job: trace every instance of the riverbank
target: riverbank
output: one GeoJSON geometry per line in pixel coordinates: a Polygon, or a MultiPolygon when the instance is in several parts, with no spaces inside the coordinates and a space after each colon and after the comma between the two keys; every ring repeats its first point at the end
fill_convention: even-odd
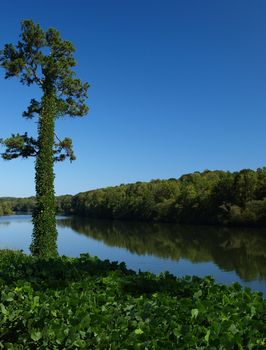
{"type": "Polygon", "coordinates": [[[60,257],[49,261],[40,260],[16,251],[0,251],[0,285],[1,289],[0,316],[1,321],[0,344],[3,348],[10,349],[55,349],[188,349],[196,348],[243,349],[266,349],[266,302],[259,293],[253,293],[237,284],[230,286],[218,285],[209,277],[202,279],[195,277],[178,278],[166,273],[158,276],[148,273],[136,273],[125,268],[124,264],[112,263],[83,255],[79,258],[60,257]]]}
{"type": "MultiPolygon", "coordinates": [[[[266,167],[255,170],[245,169],[233,173],[219,170],[213,171],[196,172],[184,175],[177,179],[159,180],[153,180],[149,182],[139,182],[93,190],[72,195],[56,196],[56,211],[65,215],[73,215],[95,219],[105,219],[150,222],[164,222],[193,225],[208,225],[254,227],[266,227],[266,167]]],[[[35,205],[35,198],[15,198],[5,197],[0,199],[0,210],[3,206],[3,212],[10,210],[14,212],[23,211],[32,211],[35,205]]]]}

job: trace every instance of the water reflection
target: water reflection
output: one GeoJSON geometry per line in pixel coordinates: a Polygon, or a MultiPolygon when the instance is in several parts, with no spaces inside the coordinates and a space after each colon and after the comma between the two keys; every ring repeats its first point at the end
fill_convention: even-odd
{"type": "Polygon", "coordinates": [[[0,221],[0,225],[2,226],[6,226],[10,225],[10,222],[8,221],[0,221]]]}
{"type": "Polygon", "coordinates": [[[187,259],[193,263],[208,262],[213,262],[221,269],[225,271],[235,271],[241,279],[246,281],[259,280],[266,280],[266,229],[223,228],[196,226],[182,226],[171,224],[146,223],[105,221],[96,221],[78,218],[66,218],[58,221],[58,227],[69,227],[73,230],[79,233],[98,240],[103,241],[106,245],[124,248],[133,253],[144,255],[148,254],[163,258],[169,258],[176,261],[180,259],[187,259]]]}

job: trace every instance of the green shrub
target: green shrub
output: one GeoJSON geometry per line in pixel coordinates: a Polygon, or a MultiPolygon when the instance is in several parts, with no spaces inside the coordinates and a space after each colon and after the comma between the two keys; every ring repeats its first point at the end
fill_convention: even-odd
{"type": "Polygon", "coordinates": [[[83,255],[79,258],[69,258],[63,257],[47,260],[41,260],[18,252],[0,251],[0,285],[1,289],[0,312],[0,348],[5,349],[123,349],[220,349],[266,349],[266,302],[259,293],[253,293],[237,284],[231,286],[217,285],[210,276],[203,279],[195,277],[187,277],[179,279],[167,273],[158,276],[148,273],[136,273],[126,269],[124,264],[112,263],[83,255]]]}

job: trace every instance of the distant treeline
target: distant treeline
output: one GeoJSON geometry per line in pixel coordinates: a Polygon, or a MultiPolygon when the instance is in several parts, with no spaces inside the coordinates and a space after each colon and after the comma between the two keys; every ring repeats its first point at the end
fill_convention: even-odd
{"type": "Polygon", "coordinates": [[[197,172],[181,176],[179,179],[159,180],[153,180],[149,182],[138,182],[134,184],[123,185],[81,193],[72,198],[71,213],[78,215],[95,218],[174,222],[185,224],[220,224],[243,225],[266,225],[266,167],[255,170],[245,169],[238,172],[211,171],[197,172]]]}
{"type": "MultiPolygon", "coordinates": [[[[94,218],[150,221],[173,222],[184,224],[211,224],[234,225],[266,225],[266,167],[255,170],[245,169],[238,172],[210,171],[199,172],[183,175],[179,179],[155,180],[111,187],[80,193],[74,196],[63,196],[57,197],[58,212],[94,218]]],[[[15,211],[23,202],[19,199],[16,206],[11,206],[15,211]]]]}
{"type": "MultiPolygon", "coordinates": [[[[32,212],[35,206],[36,200],[35,202],[35,197],[22,198],[8,197],[0,197],[0,216],[3,215],[8,215],[16,213],[28,213],[32,212]]],[[[70,195],[64,195],[62,196],[57,196],[56,198],[57,212],[59,214],[65,214],[70,212],[71,210],[70,205],[71,207],[71,202],[72,196],[70,195]]]]}
{"type": "Polygon", "coordinates": [[[5,215],[9,215],[13,213],[12,207],[10,201],[4,200],[1,197],[0,202],[0,216],[5,215]]]}

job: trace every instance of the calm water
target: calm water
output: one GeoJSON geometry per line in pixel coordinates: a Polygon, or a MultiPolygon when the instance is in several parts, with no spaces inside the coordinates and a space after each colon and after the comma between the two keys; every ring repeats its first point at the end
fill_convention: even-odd
{"type": "MultiPolygon", "coordinates": [[[[173,224],[156,224],[125,222],[99,221],[76,218],[69,218],[59,217],[57,222],[59,234],[58,241],[59,253],[69,256],[77,256],[81,253],[87,253],[98,256],[99,258],[126,262],[128,268],[157,273],[167,270],[177,276],[190,275],[195,275],[199,276],[212,275],[217,282],[229,284],[236,281],[255,290],[261,290],[266,297],[266,229],[236,229],[194,226],[181,226],[173,224]]],[[[27,215],[0,217],[0,249],[5,248],[22,249],[28,253],[32,230],[31,217],[27,215]]]]}

